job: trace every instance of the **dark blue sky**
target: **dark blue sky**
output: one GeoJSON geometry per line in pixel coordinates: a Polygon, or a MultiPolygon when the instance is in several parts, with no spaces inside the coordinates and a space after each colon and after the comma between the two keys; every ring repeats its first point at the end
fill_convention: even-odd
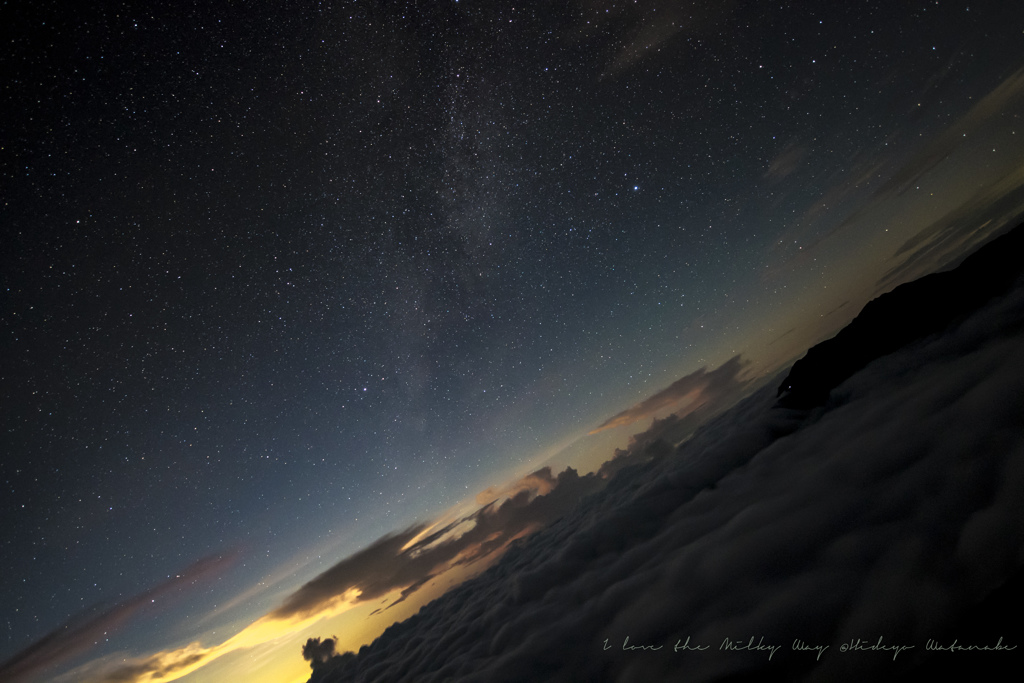
{"type": "MultiPolygon", "coordinates": [[[[73,7],[48,2],[4,7],[1,225],[3,452],[1,661],[73,618],[140,594],[205,556],[236,557],[227,574],[89,655],[155,650],[166,630],[294,563],[301,580],[388,532],[434,515],[517,473],[686,374],[743,353],[753,377],[770,373],[845,322],[872,296],[901,244],[945,220],[957,238],[898,273],[904,279],[969,246],[979,225],[954,212],[997,205],[990,230],[1020,204],[1022,11],[1012,3],[702,3],[582,1],[554,7],[464,1],[447,3],[301,2],[282,7],[149,2],[73,7]]],[[[254,598],[252,610],[269,609],[276,594],[254,598]]]]}

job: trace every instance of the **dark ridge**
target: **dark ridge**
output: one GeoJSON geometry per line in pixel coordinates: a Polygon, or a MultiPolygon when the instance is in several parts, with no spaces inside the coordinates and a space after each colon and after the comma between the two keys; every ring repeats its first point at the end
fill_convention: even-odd
{"type": "Polygon", "coordinates": [[[807,409],[824,404],[831,390],[875,359],[893,352],[916,340],[941,331],[965,317],[994,297],[1010,289],[1021,273],[1024,250],[1024,223],[978,249],[952,271],[934,273],[901,285],[866,304],[858,316],[834,337],[810,348],[805,356],[796,362],[778,389],[780,407],[807,409]]]}

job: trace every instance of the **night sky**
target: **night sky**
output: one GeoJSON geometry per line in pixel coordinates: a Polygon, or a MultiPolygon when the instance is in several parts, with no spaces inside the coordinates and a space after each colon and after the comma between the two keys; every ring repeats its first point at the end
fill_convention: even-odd
{"type": "MultiPolygon", "coordinates": [[[[569,451],[596,467],[655,413],[638,409],[635,422],[584,436],[701,367],[709,372],[739,355],[749,385],[773,377],[811,345],[844,326],[870,297],[951,261],[1024,209],[1024,8],[1013,2],[628,2],[512,3],[464,1],[391,2],[3,4],[0,245],[0,481],[0,663],[74,625],[105,625],[39,676],[55,676],[73,666],[124,661],[194,641],[213,646],[280,605],[298,586],[384,535],[435,519],[569,451]]],[[[281,648],[308,673],[297,637],[281,648]]]]}

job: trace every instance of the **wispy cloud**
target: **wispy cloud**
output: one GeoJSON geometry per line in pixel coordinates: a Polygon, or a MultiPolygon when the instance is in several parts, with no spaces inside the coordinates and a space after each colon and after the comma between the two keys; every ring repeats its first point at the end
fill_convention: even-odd
{"type": "Polygon", "coordinates": [[[155,653],[115,667],[93,679],[94,683],[156,683],[176,680],[233,651],[253,647],[298,632],[323,618],[341,613],[359,604],[385,597],[398,591],[399,595],[386,609],[400,603],[452,568],[473,563],[501,552],[513,541],[542,528],[568,511],[584,496],[603,487],[606,481],[595,473],[582,477],[570,467],[555,477],[550,468],[542,468],[515,483],[503,492],[501,502],[495,500],[437,530],[428,532],[427,525],[416,525],[386,536],[339,562],[289,595],[280,606],[221,644],[205,647],[199,643],[155,653]]]}
{"type": "MultiPolygon", "coordinates": [[[[674,454],[631,472],[585,502],[558,525],[535,535],[491,571],[445,595],[356,654],[336,656],[319,666],[316,680],[621,680],[658,681],[919,679],[908,668],[922,661],[924,640],[950,628],[962,638],[959,617],[1019,570],[1024,544],[1024,428],[1018,416],[1024,388],[1024,350],[1019,326],[1024,314],[1024,290],[1018,289],[943,337],[888,355],[854,375],[841,388],[841,404],[816,413],[776,409],[771,385],[715,419],[674,454]],[[916,646],[898,657],[844,657],[837,645],[865,635],[916,646]],[[774,658],[717,653],[723,640],[752,636],[781,647],[774,658]],[[790,649],[795,638],[813,638],[832,649],[819,659],[790,649]],[[660,652],[624,651],[624,637],[631,643],[665,648],[660,652]],[[673,652],[673,644],[710,645],[709,652],[673,652]]],[[[1000,661],[971,663],[985,677],[998,676],[1000,661]]],[[[993,615],[1012,626],[1015,605],[1004,602],[993,615]]]]}
{"type": "Polygon", "coordinates": [[[1021,68],[998,85],[969,110],[966,114],[925,145],[878,189],[876,197],[884,198],[904,193],[926,174],[947,158],[960,146],[973,140],[973,136],[993,119],[1017,103],[1024,94],[1024,68],[1021,68]]]}
{"type": "Polygon", "coordinates": [[[876,283],[876,293],[881,293],[904,281],[923,275],[947,264],[958,256],[970,251],[986,239],[1016,221],[1024,210],[1024,164],[991,185],[981,189],[967,201],[919,231],[901,245],[889,260],[895,262],[876,283]]]}
{"type": "Polygon", "coordinates": [[[43,672],[90,649],[107,634],[121,628],[142,610],[152,607],[156,601],[195,584],[199,580],[220,574],[235,561],[237,553],[230,552],[222,555],[204,558],[191,565],[174,577],[149,590],[91,616],[80,615],[62,625],[0,665],[0,680],[10,683],[33,680],[43,672]]]}
{"type": "Polygon", "coordinates": [[[589,433],[594,434],[604,430],[628,425],[645,418],[649,417],[666,408],[690,398],[690,404],[695,407],[703,403],[720,401],[730,396],[736,396],[748,382],[738,376],[748,363],[742,360],[740,355],[736,355],[716,369],[709,371],[704,367],[674,382],[669,386],[641,402],[613,416],[589,433]]]}
{"type": "MultiPolygon", "coordinates": [[[[120,663],[89,679],[93,683],[164,683],[181,678],[236,650],[250,648],[295,634],[325,618],[337,615],[363,603],[399,595],[374,614],[399,604],[448,571],[502,554],[514,541],[538,531],[571,511],[583,498],[604,488],[612,476],[622,468],[666,455],[671,450],[661,437],[694,428],[697,416],[656,419],[650,430],[634,436],[628,449],[619,451],[597,472],[582,476],[570,467],[556,475],[549,466],[537,470],[503,487],[492,487],[477,497],[479,508],[440,525],[419,524],[385,536],[344,559],[292,592],[279,606],[222,643],[208,646],[197,642],[120,663]]],[[[705,367],[683,378],[639,404],[606,422],[631,423],[692,395],[697,400],[681,412],[690,413],[701,405],[724,405],[749,383],[739,377],[747,363],[737,356],[710,372],[705,367]]]]}
{"type": "Polygon", "coordinates": [[[642,2],[620,3],[603,0],[578,0],[581,10],[578,31],[584,35],[591,35],[611,27],[616,36],[601,77],[613,77],[658,53],[664,45],[677,35],[700,32],[718,25],[731,15],[736,0],[725,0],[710,3],[696,2],[677,2],[670,0],[646,0],[642,2]]]}

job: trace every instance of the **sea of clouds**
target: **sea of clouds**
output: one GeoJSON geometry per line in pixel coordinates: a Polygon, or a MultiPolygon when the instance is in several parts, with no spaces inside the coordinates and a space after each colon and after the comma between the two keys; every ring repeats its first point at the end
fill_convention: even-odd
{"type": "MultiPolygon", "coordinates": [[[[672,455],[621,469],[607,487],[589,496],[552,525],[515,544],[493,568],[439,598],[359,652],[315,659],[312,683],[344,681],[611,681],[866,680],[905,676],[932,656],[925,643],[953,634],[967,645],[973,634],[955,632],[963,617],[1024,567],[1024,288],[1018,286],[954,327],[874,361],[833,390],[826,405],[808,411],[778,408],[772,383],[704,426],[672,455]],[[827,649],[793,650],[796,641],[827,649]]],[[[946,656],[974,656],[979,676],[992,681],[1001,663],[1020,662],[1019,649],[946,656]]]]}

